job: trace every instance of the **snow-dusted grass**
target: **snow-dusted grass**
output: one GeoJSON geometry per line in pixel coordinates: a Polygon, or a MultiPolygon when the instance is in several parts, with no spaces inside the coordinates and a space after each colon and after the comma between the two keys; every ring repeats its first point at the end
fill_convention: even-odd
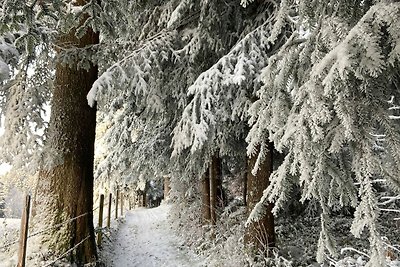
{"type": "MultiPolygon", "coordinates": [[[[188,266],[199,267],[203,266],[212,267],[254,267],[269,266],[292,267],[300,266],[307,267],[321,266],[315,262],[315,254],[320,228],[318,212],[310,213],[303,211],[294,214],[290,213],[282,214],[276,221],[277,246],[276,255],[270,259],[249,257],[243,244],[244,224],[246,220],[246,212],[240,201],[234,200],[219,215],[219,220],[215,228],[201,226],[199,202],[163,204],[159,207],[151,209],[140,208],[125,212],[125,217],[121,217],[117,220],[112,220],[111,229],[104,229],[103,245],[100,251],[100,260],[108,267],[134,267],[138,266],[151,267],[183,267],[188,266]]],[[[331,215],[335,218],[331,226],[335,234],[338,248],[348,248],[340,251],[337,257],[332,259],[323,266],[342,267],[364,267],[368,259],[368,248],[367,235],[359,239],[354,238],[349,231],[352,219],[352,215],[339,213],[331,215]]],[[[398,225],[394,219],[397,214],[385,213],[382,217],[380,232],[385,234],[385,240],[388,257],[386,267],[400,267],[399,250],[400,238],[397,233],[398,225]]],[[[0,219],[0,246],[19,239],[20,219],[0,219]]],[[[15,267],[17,260],[17,243],[8,248],[0,251],[0,267],[15,267]]],[[[47,262],[44,248],[34,249],[41,252],[42,259],[29,252],[36,246],[35,240],[28,239],[28,266],[42,266],[47,262]]]]}
{"type": "MultiPolygon", "coordinates": [[[[21,220],[13,218],[0,218],[0,267],[16,267],[18,260],[18,256],[19,236],[21,224],[21,220]]],[[[49,263],[54,255],[50,254],[48,248],[42,244],[38,236],[30,236],[27,241],[26,264],[27,267],[40,267],[44,266],[49,263]]],[[[30,225],[28,235],[33,233],[32,225],[30,225]]]]}
{"type": "MultiPolygon", "coordinates": [[[[18,240],[19,236],[20,224],[20,219],[10,219],[0,218],[0,247],[6,246],[6,245],[18,240]]],[[[16,266],[17,262],[17,255],[18,243],[0,249],[0,267],[12,267],[16,266]]]]}
{"type": "MultiPolygon", "coordinates": [[[[246,254],[246,250],[243,244],[244,224],[246,220],[245,207],[232,202],[219,215],[219,220],[215,228],[202,227],[200,219],[201,212],[199,200],[193,202],[177,205],[174,216],[177,221],[174,225],[180,232],[184,233],[185,242],[190,245],[191,249],[206,258],[207,267],[219,267],[223,266],[236,267],[258,267],[265,266],[296,267],[300,266],[307,267],[327,266],[338,267],[365,267],[369,257],[368,246],[368,236],[365,232],[361,238],[356,238],[349,232],[353,216],[349,213],[342,213],[332,214],[334,219],[331,226],[337,243],[338,255],[329,259],[325,264],[321,265],[316,262],[316,252],[320,229],[320,219],[317,211],[311,212],[306,212],[303,207],[297,207],[298,211],[294,213],[290,210],[276,218],[276,226],[277,244],[276,255],[270,259],[260,258],[253,258],[246,254]]],[[[398,225],[394,219],[396,214],[387,213],[381,215],[380,230],[388,244],[385,248],[387,255],[386,267],[400,267],[400,239],[397,233],[398,225]]]]}

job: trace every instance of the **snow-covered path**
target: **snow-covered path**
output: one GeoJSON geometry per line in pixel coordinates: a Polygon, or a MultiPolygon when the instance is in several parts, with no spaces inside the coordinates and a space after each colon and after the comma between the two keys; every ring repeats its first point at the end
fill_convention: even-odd
{"type": "Polygon", "coordinates": [[[117,267],[173,267],[198,266],[203,266],[195,256],[183,246],[179,239],[173,232],[169,224],[167,217],[171,206],[163,204],[159,207],[151,209],[142,208],[130,211],[126,215],[126,221],[120,225],[114,245],[111,258],[107,260],[110,267],[112,266],[117,267]]]}

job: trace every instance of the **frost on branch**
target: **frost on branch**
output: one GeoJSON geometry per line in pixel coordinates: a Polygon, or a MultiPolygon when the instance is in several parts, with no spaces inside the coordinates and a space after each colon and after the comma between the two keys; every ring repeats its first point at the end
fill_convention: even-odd
{"type": "MultiPolygon", "coordinates": [[[[250,110],[253,125],[248,137],[249,149],[265,140],[267,132],[279,151],[291,151],[286,155],[284,163],[271,175],[271,183],[263,198],[252,213],[249,220],[256,219],[263,211],[265,201],[276,202],[275,212],[282,207],[290,192],[290,186],[294,181],[302,186],[302,201],[313,198],[320,202],[325,214],[345,206],[358,207],[352,230],[356,236],[365,228],[369,230],[371,251],[374,256],[370,261],[370,266],[383,266],[380,239],[376,226],[378,218],[376,198],[368,185],[370,179],[375,177],[387,179],[387,183],[398,191],[400,187],[396,173],[400,172],[398,164],[389,164],[385,162],[400,162],[400,126],[390,119],[391,112],[387,102],[392,96],[399,97],[397,68],[399,68],[399,58],[400,24],[398,18],[400,11],[399,3],[383,3],[373,6],[363,14],[364,6],[354,7],[362,17],[335,17],[322,20],[307,34],[305,42],[297,42],[289,41],[275,56],[271,57],[263,75],[264,85],[258,93],[261,98],[253,104],[250,110]],[[378,130],[386,138],[380,144],[384,151],[384,157],[375,148],[376,139],[371,134],[378,130]],[[344,21],[336,24],[335,37],[327,35],[327,27],[332,29],[334,20],[344,21]],[[346,35],[342,32],[350,25],[346,35]]],[[[326,247],[325,239],[323,234],[320,244],[326,247]]]]}
{"type": "MultiPolygon", "coordinates": [[[[178,103],[177,99],[184,102],[186,100],[180,98],[185,76],[179,66],[180,58],[175,50],[179,42],[179,34],[174,29],[165,29],[177,0],[166,3],[149,3],[143,6],[138,6],[134,1],[130,7],[135,16],[129,15],[128,24],[135,26],[127,31],[116,32],[119,36],[116,43],[109,44],[112,46],[121,47],[122,53],[118,54],[118,60],[106,68],[94,85],[88,96],[89,103],[93,105],[96,100],[101,112],[100,122],[107,123],[107,127],[102,137],[102,143],[107,154],[96,162],[96,177],[103,181],[113,179],[118,183],[135,183],[139,175],[149,178],[168,170],[166,166],[169,162],[170,149],[169,145],[171,128],[174,121],[175,112],[182,103],[178,103]]],[[[106,51],[108,57],[112,55],[115,51],[106,51]]],[[[107,39],[103,42],[113,42],[115,39],[107,39]]],[[[104,60],[104,66],[110,63],[104,60]]],[[[178,13],[184,11],[178,9],[178,13]]]]}
{"type": "Polygon", "coordinates": [[[4,37],[0,36],[0,84],[9,79],[11,70],[9,65],[15,65],[15,64],[18,60],[20,54],[19,53],[14,45],[13,46],[14,36],[11,34],[5,34],[4,37]]]}
{"type": "Polygon", "coordinates": [[[185,14],[189,10],[192,5],[194,5],[193,0],[182,0],[177,6],[172,13],[170,18],[169,19],[167,24],[167,28],[173,28],[175,25],[175,27],[181,24],[185,14]]]}
{"type": "Polygon", "coordinates": [[[173,143],[174,147],[173,155],[177,155],[186,148],[190,147],[192,152],[202,148],[205,142],[211,142],[217,138],[215,134],[219,132],[228,134],[226,129],[217,129],[215,128],[227,121],[236,122],[247,121],[247,111],[251,103],[256,88],[260,87],[259,74],[259,70],[263,68],[266,64],[271,43],[268,42],[268,24],[264,24],[250,33],[239,42],[231,51],[205,72],[203,72],[189,88],[188,93],[193,98],[184,109],[181,119],[174,131],[173,143]]]}
{"type": "Polygon", "coordinates": [[[165,92],[161,92],[160,86],[151,86],[156,84],[157,73],[163,73],[163,64],[170,59],[173,51],[172,46],[175,36],[174,32],[164,31],[139,44],[137,49],[133,51],[127,56],[115,63],[104,72],[100,76],[93,85],[87,97],[89,105],[93,106],[99,95],[103,96],[103,101],[119,99],[127,97],[128,99],[133,97],[137,100],[135,105],[146,107],[156,111],[162,109],[162,104],[159,100],[165,92]],[[123,91],[112,90],[114,88],[122,88],[123,91]]]}
{"type": "Polygon", "coordinates": [[[38,162],[37,158],[39,155],[42,148],[44,138],[43,134],[46,124],[42,117],[45,113],[42,102],[36,102],[38,100],[37,96],[33,95],[34,98],[28,99],[33,96],[25,93],[18,88],[22,85],[18,82],[9,89],[7,105],[5,112],[5,117],[3,126],[5,131],[1,138],[0,146],[2,147],[0,155],[0,158],[2,162],[12,163],[15,168],[28,168],[32,171],[34,170],[38,162]],[[38,106],[39,108],[35,110],[38,106]]]}

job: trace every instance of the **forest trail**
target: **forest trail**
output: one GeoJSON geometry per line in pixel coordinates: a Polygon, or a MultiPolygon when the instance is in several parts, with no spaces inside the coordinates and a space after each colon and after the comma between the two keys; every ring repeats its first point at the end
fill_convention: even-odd
{"type": "Polygon", "coordinates": [[[121,267],[182,267],[191,266],[198,267],[202,266],[196,255],[181,244],[182,242],[174,233],[167,218],[171,205],[164,204],[156,208],[149,209],[141,208],[127,212],[126,217],[126,221],[120,224],[113,247],[111,253],[112,257],[108,259],[108,266],[121,267]]]}

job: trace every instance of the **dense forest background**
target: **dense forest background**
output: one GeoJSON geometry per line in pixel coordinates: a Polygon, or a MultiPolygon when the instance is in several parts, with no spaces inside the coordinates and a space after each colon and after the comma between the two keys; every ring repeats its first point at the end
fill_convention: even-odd
{"type": "Polygon", "coordinates": [[[0,216],[18,216],[17,197],[28,192],[34,196],[32,225],[39,229],[62,222],[67,218],[87,214],[74,225],[43,233],[41,241],[49,251],[65,251],[89,237],[67,260],[78,265],[99,261],[94,234],[92,207],[100,191],[106,192],[118,188],[131,196],[144,195],[148,202],[162,198],[162,186],[171,189],[165,198],[176,207],[172,216],[177,231],[184,233],[187,246],[208,257],[212,266],[285,266],[333,265],[338,266],[397,266],[399,238],[396,234],[399,208],[400,134],[399,113],[400,5],[397,1],[231,0],[175,0],[167,1],[147,0],[88,0],[14,1],[2,0],[0,6],[0,108],[2,128],[0,158],[2,166],[13,166],[0,180],[0,216]]]}

